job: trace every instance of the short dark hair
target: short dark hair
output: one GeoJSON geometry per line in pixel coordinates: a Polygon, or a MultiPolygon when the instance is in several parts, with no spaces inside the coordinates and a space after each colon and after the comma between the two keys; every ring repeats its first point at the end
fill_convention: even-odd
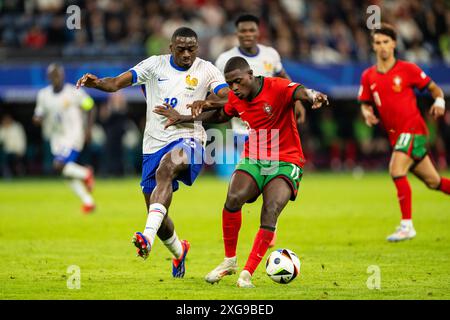
{"type": "Polygon", "coordinates": [[[238,24],[242,22],[255,22],[258,26],[260,22],[259,18],[253,15],[249,14],[245,14],[240,16],[239,16],[235,22],[235,26],[238,27],[238,24]]]}
{"type": "Polygon", "coordinates": [[[177,29],[176,29],[173,34],[171,40],[173,43],[177,37],[194,37],[197,41],[198,39],[198,37],[195,31],[190,28],[186,27],[181,27],[177,29]]]}
{"type": "Polygon", "coordinates": [[[373,39],[375,34],[382,34],[388,36],[393,40],[396,41],[397,37],[397,35],[394,27],[391,25],[387,23],[382,23],[379,28],[372,30],[371,35],[372,41],[373,39]]]}
{"type": "Polygon", "coordinates": [[[239,56],[235,56],[235,57],[230,58],[227,62],[224,68],[224,73],[227,73],[233,71],[237,69],[241,69],[243,71],[249,70],[250,69],[250,65],[248,63],[244,58],[239,56]]]}
{"type": "Polygon", "coordinates": [[[58,62],[53,62],[49,64],[47,68],[47,73],[54,70],[63,71],[64,71],[64,68],[62,64],[58,62]]]}

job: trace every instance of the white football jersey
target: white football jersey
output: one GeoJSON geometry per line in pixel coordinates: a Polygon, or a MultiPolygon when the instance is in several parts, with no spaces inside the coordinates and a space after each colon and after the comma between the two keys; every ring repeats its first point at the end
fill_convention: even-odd
{"type": "Polygon", "coordinates": [[[64,84],[63,90],[55,94],[51,85],[39,90],[37,97],[37,103],[34,111],[34,115],[43,118],[44,129],[48,135],[50,139],[51,150],[54,155],[68,155],[72,149],[77,151],[81,151],[84,145],[85,135],[85,125],[86,121],[85,114],[81,106],[84,100],[90,97],[81,89],[76,89],[75,85],[68,84],[64,84]]]}
{"type": "Polygon", "coordinates": [[[164,129],[167,118],[153,112],[154,108],[165,103],[169,104],[182,115],[190,115],[192,111],[185,106],[197,100],[204,100],[210,90],[215,93],[227,85],[221,72],[210,62],[197,58],[189,69],[185,70],[174,63],[172,56],[168,54],[148,57],[130,70],[133,75],[133,85],[142,85],[147,104],[146,124],[143,141],[143,153],[147,154],[156,152],[171,142],[180,138],[194,138],[199,140],[202,144],[206,144],[206,133],[201,123],[188,123],[180,124],[164,129]]]}
{"type": "MultiPolygon", "coordinates": [[[[249,55],[245,53],[237,46],[223,53],[217,58],[216,63],[217,68],[223,73],[227,61],[231,58],[237,56],[245,58],[253,72],[255,76],[273,77],[277,74],[281,72],[283,68],[280,56],[274,48],[258,44],[258,52],[254,55],[249,55]]],[[[231,121],[234,132],[238,134],[248,134],[248,129],[240,118],[234,117],[231,121]]]]}

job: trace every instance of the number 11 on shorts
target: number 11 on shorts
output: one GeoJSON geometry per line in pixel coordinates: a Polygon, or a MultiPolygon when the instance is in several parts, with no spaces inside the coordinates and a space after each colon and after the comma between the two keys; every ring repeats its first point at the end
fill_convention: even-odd
{"type": "Polygon", "coordinates": [[[295,180],[299,178],[300,172],[300,168],[297,166],[293,164],[292,165],[293,169],[291,173],[291,177],[295,180]]]}

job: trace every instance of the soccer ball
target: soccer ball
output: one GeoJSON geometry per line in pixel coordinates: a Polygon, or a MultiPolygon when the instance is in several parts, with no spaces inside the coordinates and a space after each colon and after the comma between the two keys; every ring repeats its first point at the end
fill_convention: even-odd
{"type": "Polygon", "coordinates": [[[288,249],[280,249],[272,252],[268,257],[266,263],[266,272],[269,277],[274,281],[278,283],[285,284],[290,282],[295,279],[300,272],[300,261],[298,257],[295,253],[288,249]]]}

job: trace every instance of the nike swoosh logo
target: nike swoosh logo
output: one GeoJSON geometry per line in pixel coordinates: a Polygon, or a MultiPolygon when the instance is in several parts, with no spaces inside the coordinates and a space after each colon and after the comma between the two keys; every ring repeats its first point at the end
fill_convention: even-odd
{"type": "Polygon", "coordinates": [[[159,83],[160,82],[170,80],[167,78],[158,78],[159,83]]]}
{"type": "Polygon", "coordinates": [[[237,114],[241,115],[245,113],[245,111],[244,112],[240,112],[237,114]]]}

